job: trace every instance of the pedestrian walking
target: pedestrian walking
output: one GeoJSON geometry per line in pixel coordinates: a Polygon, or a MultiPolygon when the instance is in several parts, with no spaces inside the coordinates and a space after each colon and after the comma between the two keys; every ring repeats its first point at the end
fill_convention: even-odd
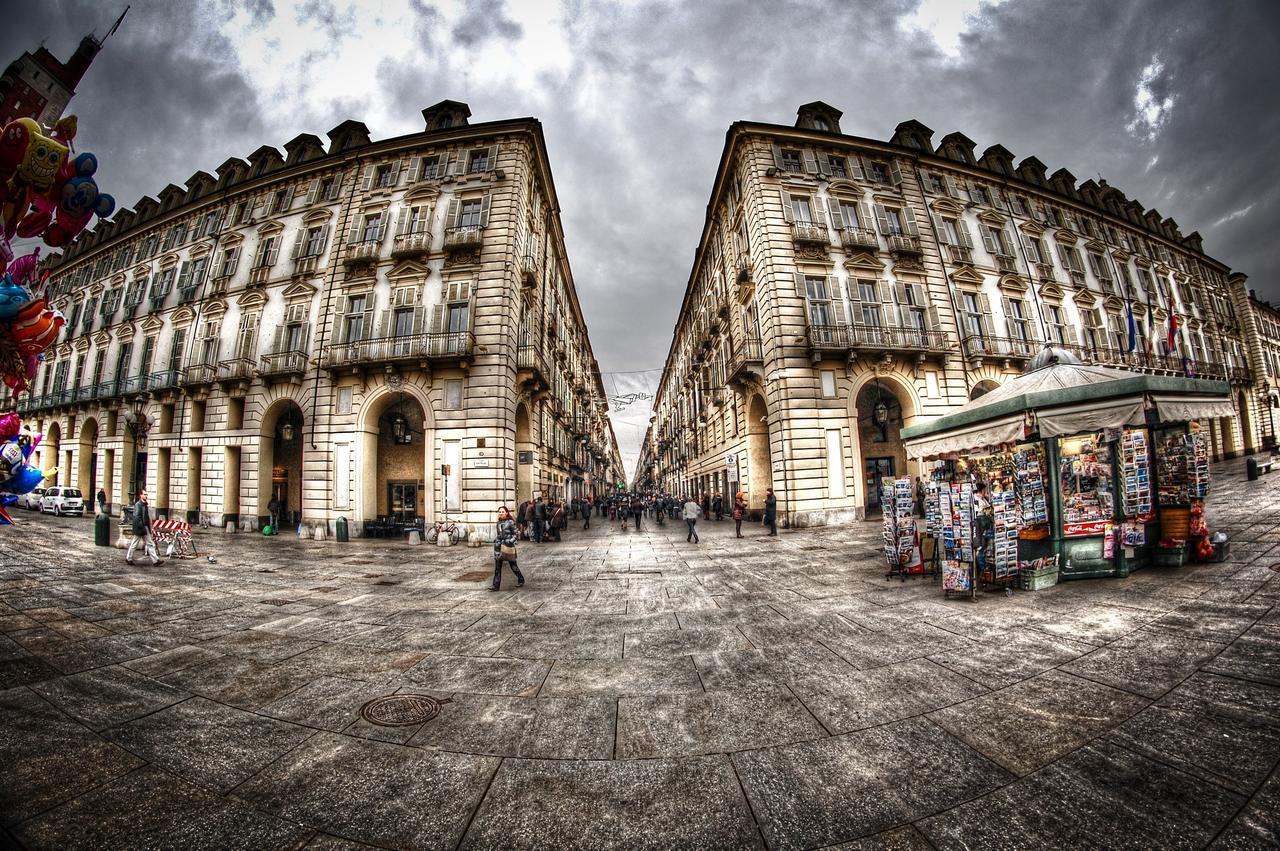
{"type": "Polygon", "coordinates": [[[697,544],[699,540],[696,527],[697,520],[701,511],[699,505],[690,497],[683,507],[683,516],[687,525],[688,530],[687,541],[697,544]]]}
{"type": "Polygon", "coordinates": [[[743,538],[741,531],[742,522],[745,516],[747,507],[744,492],[740,492],[735,495],[732,516],[735,522],[735,533],[737,538],[743,538]]]}
{"type": "Polygon", "coordinates": [[[135,565],[134,552],[139,543],[143,544],[144,553],[150,558],[153,565],[161,564],[165,561],[159,557],[155,540],[151,528],[151,519],[149,509],[147,490],[143,489],[138,492],[138,498],[132,509],[132,528],[134,536],[126,552],[126,564],[135,565]]]}
{"type": "Polygon", "coordinates": [[[776,513],[777,515],[776,497],[772,488],[767,488],[766,495],[763,519],[763,525],[767,526],[770,530],[768,536],[777,537],[776,513]]]}
{"type": "Polygon", "coordinates": [[[268,511],[271,518],[271,526],[275,529],[279,529],[279,522],[280,502],[274,494],[268,503],[268,511]]]}
{"type": "Polygon", "coordinates": [[[543,500],[542,496],[538,494],[532,507],[533,520],[532,518],[533,538],[534,543],[542,543],[546,529],[546,524],[548,516],[546,503],[543,500]]]}
{"type": "Polygon", "coordinates": [[[106,514],[107,512],[107,496],[105,490],[100,488],[96,494],[96,498],[99,508],[99,513],[106,514]]]}
{"type": "Polygon", "coordinates": [[[915,505],[916,513],[921,517],[925,517],[925,500],[926,502],[925,487],[919,475],[915,480],[915,505]]]}
{"type": "Polygon", "coordinates": [[[707,492],[702,493],[701,512],[702,517],[706,518],[710,518],[711,514],[711,501],[710,494],[707,492]]]}
{"type": "Polygon", "coordinates": [[[525,577],[518,568],[517,559],[517,527],[506,505],[499,507],[494,547],[494,578],[487,590],[494,591],[500,590],[503,561],[507,562],[516,578],[518,587],[525,585],[525,577]]]}
{"type": "Polygon", "coordinates": [[[583,501],[583,508],[582,515],[584,522],[582,529],[587,531],[590,527],[590,523],[592,510],[592,503],[589,497],[583,501]]]}
{"type": "Polygon", "coordinates": [[[723,521],[724,517],[724,501],[722,495],[717,492],[713,498],[712,504],[715,515],[717,521],[723,521]]]}
{"type": "Polygon", "coordinates": [[[567,528],[567,522],[564,502],[554,503],[551,508],[550,531],[550,538],[556,542],[561,542],[561,530],[567,528]]]}
{"type": "Polygon", "coordinates": [[[631,507],[631,511],[633,518],[636,532],[641,530],[641,522],[644,511],[644,503],[638,495],[632,499],[631,507]]]}

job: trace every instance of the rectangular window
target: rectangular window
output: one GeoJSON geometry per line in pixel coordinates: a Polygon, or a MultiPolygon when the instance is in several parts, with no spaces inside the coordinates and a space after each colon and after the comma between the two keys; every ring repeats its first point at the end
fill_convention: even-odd
{"type": "Polygon", "coordinates": [[[452,333],[464,332],[468,330],[469,322],[469,306],[466,304],[453,304],[448,306],[447,321],[447,332],[452,333]]]}
{"type": "Polygon", "coordinates": [[[272,208],[272,214],[278,214],[287,211],[291,200],[291,191],[287,189],[281,189],[276,192],[273,197],[272,208]]]}
{"type": "Polygon", "coordinates": [[[783,170],[790,172],[803,172],[803,166],[801,154],[799,150],[791,149],[782,149],[780,163],[783,170]]]}
{"type": "Polygon", "coordinates": [[[966,292],[962,294],[965,317],[964,315],[964,323],[967,336],[982,338],[984,334],[982,312],[977,294],[966,292]]]}
{"type": "Polygon", "coordinates": [[[382,213],[366,215],[362,233],[362,242],[374,242],[378,241],[382,219],[382,213]]]}
{"type": "Polygon", "coordinates": [[[1030,343],[1028,324],[1023,301],[1019,299],[1009,299],[1007,302],[1009,309],[1008,321],[1010,330],[1010,336],[1025,343],[1030,343]]]}
{"type": "Polygon", "coordinates": [[[832,325],[831,306],[825,277],[805,275],[804,280],[810,323],[812,327],[825,329],[832,325]]]}
{"type": "Polygon", "coordinates": [[[377,167],[375,174],[375,186],[378,188],[390,188],[393,184],[393,173],[391,165],[385,164],[377,167]]]}
{"type": "Polygon", "coordinates": [[[832,177],[847,177],[847,170],[845,157],[832,155],[828,157],[829,170],[832,177]]]}
{"type": "Polygon", "coordinates": [[[445,381],[446,399],[446,408],[452,410],[460,410],[462,407],[462,396],[463,382],[459,379],[450,379],[445,381]]]}
{"type": "Polygon", "coordinates": [[[234,274],[238,261],[239,249],[237,247],[223,249],[219,273],[219,277],[228,277],[234,274]]]}
{"type": "Polygon", "coordinates": [[[794,196],[790,196],[793,215],[795,223],[812,224],[813,220],[812,209],[809,200],[807,196],[794,196]]]}
{"type": "Polygon", "coordinates": [[[939,398],[940,394],[940,386],[938,372],[930,370],[925,372],[926,386],[926,393],[929,398],[939,398]]]}
{"type": "Polygon", "coordinates": [[[868,161],[865,172],[867,179],[875,183],[886,184],[890,183],[887,168],[884,163],[876,161],[868,161]]]}
{"type": "Polygon", "coordinates": [[[468,199],[461,202],[459,221],[459,227],[480,227],[482,222],[483,208],[483,201],[480,199],[468,199]]]}
{"type": "Polygon", "coordinates": [[[366,318],[365,312],[368,299],[366,295],[349,296],[346,320],[346,342],[351,343],[359,342],[367,337],[366,318]]]}
{"type": "Polygon", "coordinates": [[[825,398],[834,398],[836,395],[835,372],[832,370],[822,370],[820,374],[822,396],[825,398]]]}
{"type": "Polygon", "coordinates": [[[308,228],[306,238],[305,248],[303,256],[308,257],[318,256],[322,252],[323,248],[324,226],[319,225],[308,228]]]}
{"type": "Polygon", "coordinates": [[[337,388],[336,413],[340,415],[352,414],[353,409],[353,400],[354,392],[352,387],[346,386],[337,388]]]}
{"type": "Polygon", "coordinates": [[[833,498],[840,498],[845,496],[845,485],[842,451],[841,430],[837,429],[826,429],[826,446],[829,496],[833,498]]]}
{"type": "Polygon", "coordinates": [[[441,176],[440,157],[436,155],[423,157],[420,163],[420,179],[434,179],[441,176]]]}
{"type": "Polygon", "coordinates": [[[413,332],[414,318],[414,310],[410,308],[401,308],[394,311],[393,321],[394,325],[393,336],[397,338],[402,338],[412,336],[413,332]]]}
{"type": "Polygon", "coordinates": [[[475,173],[489,170],[489,148],[475,149],[469,153],[468,164],[468,173],[475,173]]]}
{"type": "Polygon", "coordinates": [[[870,223],[861,221],[861,213],[857,203],[842,199],[839,203],[839,210],[845,227],[854,230],[867,230],[871,229],[870,223]]]}
{"type": "Polygon", "coordinates": [[[945,182],[941,175],[931,172],[927,173],[926,188],[933,194],[943,195],[948,194],[945,182]]]}
{"type": "Polygon", "coordinates": [[[897,208],[893,207],[881,207],[884,211],[887,224],[887,234],[900,236],[904,234],[904,230],[901,211],[897,208]]]}

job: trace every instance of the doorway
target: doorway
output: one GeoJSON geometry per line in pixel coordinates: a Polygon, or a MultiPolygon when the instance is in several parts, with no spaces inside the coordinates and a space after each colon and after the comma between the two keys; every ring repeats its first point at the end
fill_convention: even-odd
{"type": "Polygon", "coordinates": [[[883,508],[881,497],[881,490],[882,482],[887,479],[891,481],[895,478],[895,457],[867,457],[865,461],[865,480],[867,488],[867,513],[882,512],[883,508]]]}

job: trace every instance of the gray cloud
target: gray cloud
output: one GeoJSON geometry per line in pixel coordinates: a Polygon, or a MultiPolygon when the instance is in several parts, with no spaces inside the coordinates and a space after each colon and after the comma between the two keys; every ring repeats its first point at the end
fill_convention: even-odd
{"type": "MultiPolygon", "coordinates": [[[[1016,0],[980,7],[952,57],[928,36],[903,26],[917,2],[666,2],[614,3],[574,0],[547,9],[568,47],[563,66],[506,69],[507,84],[479,85],[474,52],[497,40],[516,46],[533,37],[501,1],[477,0],[460,8],[414,0],[416,49],[410,56],[386,56],[364,100],[300,88],[286,120],[236,64],[234,48],[217,31],[238,6],[231,0],[200,6],[140,0],[87,76],[72,109],[81,116],[82,146],[101,156],[103,185],[125,204],[231,157],[379,110],[400,120],[393,128],[369,123],[376,136],[416,129],[418,109],[443,98],[466,100],[478,121],[532,114],[544,123],[574,275],[597,357],[607,373],[606,386],[623,394],[653,388],[666,355],[727,127],[739,118],[790,124],[799,104],[820,98],[844,110],[844,132],[886,139],[899,121],[917,117],[940,135],[959,129],[983,147],[1001,142],[1019,157],[1036,155],[1053,170],[1064,166],[1081,180],[1100,175],[1139,201],[1203,235],[1208,253],[1247,274],[1262,296],[1280,299],[1280,260],[1269,246],[1280,216],[1280,161],[1271,154],[1280,119],[1275,103],[1280,91],[1280,5],[1269,2],[1202,3],[1197,0],[1096,0],[1067,4],[1049,0],[1016,0]],[[1148,124],[1135,101],[1147,70],[1147,104],[1172,104],[1148,124]]],[[[19,24],[0,30],[0,56],[16,56],[49,35],[48,47],[65,57],[93,26],[103,33],[116,13],[88,0],[24,7],[19,24]]],[[[616,415],[619,441],[632,450],[649,418],[642,404],[616,415]]],[[[299,27],[307,51],[358,49],[299,27]]],[[[260,27],[286,8],[251,0],[248,18],[260,27]]],[[[342,27],[339,10],[327,1],[314,7],[342,27]]]]}

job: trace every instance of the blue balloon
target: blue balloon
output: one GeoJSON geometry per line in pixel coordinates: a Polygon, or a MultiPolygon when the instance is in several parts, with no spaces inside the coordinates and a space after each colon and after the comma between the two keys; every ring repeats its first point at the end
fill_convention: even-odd
{"type": "Polygon", "coordinates": [[[10,275],[6,274],[0,280],[0,320],[7,321],[13,319],[22,308],[32,300],[32,296],[29,290],[16,283],[10,275]]]}

